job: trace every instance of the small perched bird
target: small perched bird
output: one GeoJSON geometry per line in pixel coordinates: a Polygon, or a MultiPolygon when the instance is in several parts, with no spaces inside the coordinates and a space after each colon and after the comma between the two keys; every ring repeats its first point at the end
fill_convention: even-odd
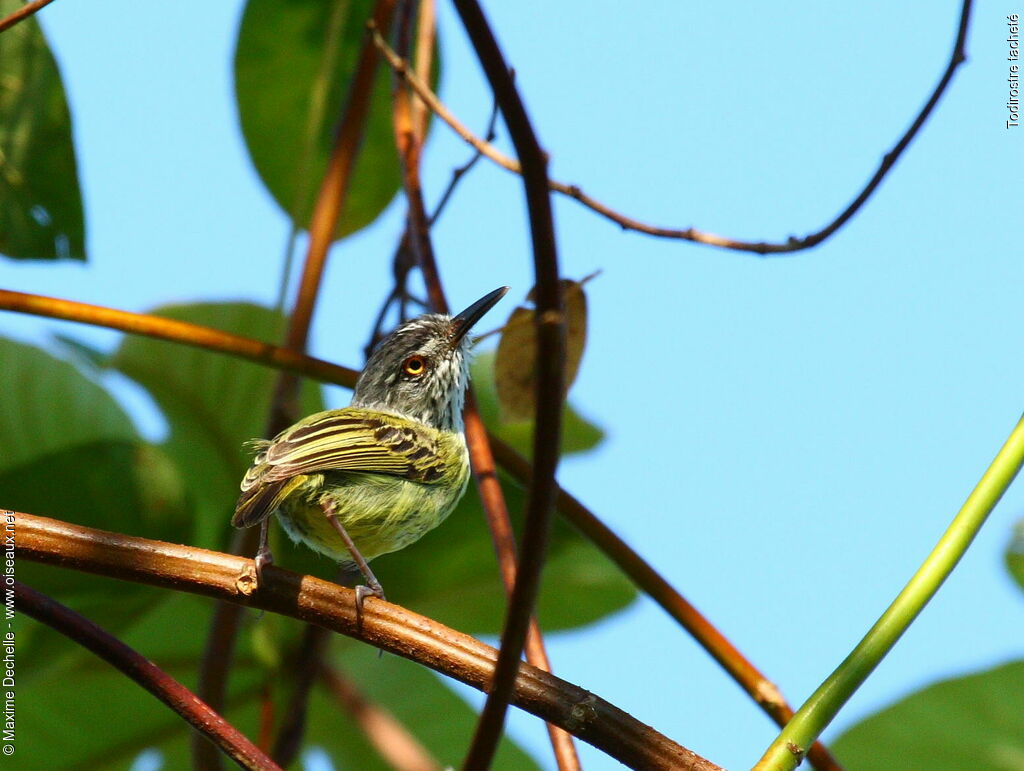
{"type": "Polygon", "coordinates": [[[276,513],[288,536],[338,561],[346,569],[358,568],[369,586],[356,587],[359,605],[369,593],[383,599],[383,590],[367,564],[372,558],[404,548],[441,523],[450,514],[465,491],[470,471],[461,415],[469,376],[471,340],[467,333],[479,319],[507,293],[508,286],[489,293],[458,315],[427,314],[402,324],[375,348],[357,382],[350,407],[312,414],[270,440],[254,440],[257,452],[243,480],[231,525],[241,528],[262,524],[260,549],[256,558],[258,572],[272,561],[267,542],[268,517],[276,513]]]}

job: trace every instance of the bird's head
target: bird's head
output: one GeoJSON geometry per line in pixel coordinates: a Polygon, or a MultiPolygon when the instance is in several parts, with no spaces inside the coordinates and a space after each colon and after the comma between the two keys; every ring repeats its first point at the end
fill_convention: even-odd
{"type": "Polygon", "coordinates": [[[471,339],[468,333],[475,323],[507,293],[509,287],[502,287],[489,293],[457,315],[427,314],[406,322],[381,341],[374,350],[356,384],[352,402],[353,406],[392,412],[443,430],[462,431],[462,412],[469,373],[471,339]]]}

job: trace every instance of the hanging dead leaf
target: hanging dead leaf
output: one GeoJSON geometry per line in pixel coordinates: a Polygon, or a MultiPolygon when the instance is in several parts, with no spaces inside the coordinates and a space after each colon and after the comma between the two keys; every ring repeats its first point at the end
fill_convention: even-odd
{"type": "MultiPolygon", "coordinates": [[[[507,422],[531,420],[535,413],[537,339],[535,323],[534,292],[532,288],[526,299],[531,306],[520,306],[514,309],[502,331],[495,360],[495,375],[497,394],[503,419],[507,422]]],[[[566,359],[564,395],[576,379],[586,341],[587,303],[583,285],[596,275],[595,273],[578,282],[570,279],[561,279],[561,285],[566,314],[566,359]]]]}

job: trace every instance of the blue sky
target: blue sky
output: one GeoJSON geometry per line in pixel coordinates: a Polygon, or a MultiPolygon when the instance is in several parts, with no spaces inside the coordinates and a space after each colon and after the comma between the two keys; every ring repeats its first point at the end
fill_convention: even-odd
{"type": "MultiPolygon", "coordinates": [[[[848,652],[915,570],[982,473],[1024,408],[1021,218],[1022,129],[1005,129],[1008,70],[1005,15],[1020,8],[984,2],[975,9],[965,64],[925,129],[868,205],[838,235],[817,250],[771,260],[625,233],[568,200],[555,200],[562,273],[576,278],[603,269],[590,285],[590,342],[572,400],[609,433],[600,450],[564,463],[560,480],[656,566],[799,705],[848,652]]],[[[650,2],[628,17],[621,2],[485,3],[551,160],[551,174],[640,219],[754,239],[779,239],[816,230],[847,204],[918,111],[946,64],[960,8],[956,2],[764,5],[650,2]]],[[[242,1],[157,3],[57,1],[40,15],[69,90],[87,216],[89,265],[0,264],[0,286],[141,310],[166,302],[243,298],[270,303],[275,297],[288,226],[250,166],[234,110],[230,62],[242,1]]],[[[774,737],[774,728],[714,663],[651,602],[643,601],[593,628],[548,639],[555,672],[619,705],[694,750],[727,767],[750,766],[774,737]]],[[[834,733],[917,686],[1022,656],[1024,600],[1003,571],[1001,554],[1024,501],[1019,483],[1004,499],[955,574],[829,731],[834,733]]],[[[504,283],[520,298],[533,282],[521,184],[501,169],[480,165],[461,188],[434,234],[441,270],[454,306],[504,283]]],[[[373,312],[390,285],[389,260],[403,211],[394,205],[377,224],[334,248],[310,345],[316,355],[356,366],[373,312]]],[[[444,99],[467,124],[482,128],[491,105],[480,71],[448,4],[440,2],[444,99]]],[[[442,125],[435,125],[424,164],[428,192],[435,198],[467,151],[442,125]]],[[[548,764],[544,730],[529,716],[513,715],[510,730],[548,764]]],[[[55,324],[4,315],[3,333],[43,342],[55,324]]],[[[123,383],[117,388],[152,434],[160,430],[137,393],[123,383]]],[[[74,334],[108,346],[116,335],[76,326],[74,334]]],[[[584,746],[587,769],[617,765],[584,746]]],[[[345,404],[348,392],[334,388],[331,403],[345,404]]]]}

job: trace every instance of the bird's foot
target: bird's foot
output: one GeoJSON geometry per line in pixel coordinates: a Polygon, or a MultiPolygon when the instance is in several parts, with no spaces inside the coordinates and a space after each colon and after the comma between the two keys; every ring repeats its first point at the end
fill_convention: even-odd
{"type": "Polygon", "coordinates": [[[368,597],[372,596],[382,600],[387,601],[382,588],[375,579],[370,586],[360,584],[355,587],[356,600],[357,608],[362,612],[364,600],[368,597]]]}
{"type": "Polygon", "coordinates": [[[273,564],[273,557],[268,545],[262,544],[254,559],[255,568],[257,583],[258,587],[263,585],[264,575],[264,569],[273,564]]]}

